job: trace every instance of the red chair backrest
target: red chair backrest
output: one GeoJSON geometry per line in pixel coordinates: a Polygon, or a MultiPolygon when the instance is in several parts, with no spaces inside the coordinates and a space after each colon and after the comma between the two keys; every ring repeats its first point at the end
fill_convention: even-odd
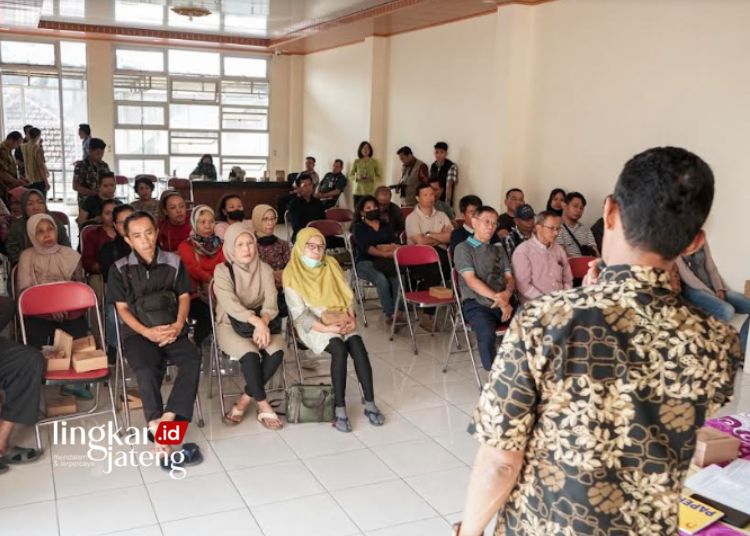
{"type": "Polygon", "coordinates": [[[344,235],[344,230],[342,225],[340,222],[326,219],[327,220],[314,220],[308,223],[307,227],[317,228],[325,237],[340,236],[344,235]]]}
{"type": "Polygon", "coordinates": [[[86,225],[80,232],[80,236],[81,254],[86,249],[92,246],[88,242],[93,231],[102,228],[102,225],[96,224],[86,225]]]}
{"type": "Polygon", "coordinates": [[[344,208],[339,208],[330,208],[325,211],[326,219],[344,223],[353,222],[353,213],[351,210],[344,208]]]}
{"type": "Polygon", "coordinates": [[[50,215],[58,222],[63,225],[69,225],[70,221],[68,215],[63,212],[55,211],[49,211],[50,215]]]}
{"type": "Polygon", "coordinates": [[[134,177],[134,182],[139,179],[144,178],[149,179],[152,183],[156,184],[158,179],[155,175],[151,174],[139,174],[134,177]]]}
{"type": "Polygon", "coordinates": [[[573,257],[568,260],[572,273],[573,279],[582,279],[587,273],[589,269],[589,264],[591,261],[596,259],[596,257],[573,257]]]}
{"type": "Polygon", "coordinates": [[[119,185],[128,185],[129,181],[127,177],[123,175],[116,175],[116,184],[119,185]]]}
{"type": "Polygon", "coordinates": [[[40,316],[63,312],[67,312],[84,310],[97,306],[97,298],[92,288],[82,282],[57,282],[39,285],[25,289],[20,295],[18,301],[18,309],[20,315],[40,316]]]}
{"type": "Polygon", "coordinates": [[[13,198],[20,202],[24,193],[28,191],[28,188],[22,186],[18,186],[8,190],[8,195],[13,198]]]}
{"type": "Polygon", "coordinates": [[[188,179],[178,178],[170,178],[168,181],[168,188],[190,188],[190,182],[188,179]]]}
{"type": "Polygon", "coordinates": [[[406,245],[398,248],[394,253],[394,259],[398,266],[407,267],[439,263],[439,258],[438,254],[433,247],[425,245],[406,245]]]}
{"type": "Polygon", "coordinates": [[[401,207],[400,209],[403,217],[405,219],[414,211],[414,207],[401,207]]]}

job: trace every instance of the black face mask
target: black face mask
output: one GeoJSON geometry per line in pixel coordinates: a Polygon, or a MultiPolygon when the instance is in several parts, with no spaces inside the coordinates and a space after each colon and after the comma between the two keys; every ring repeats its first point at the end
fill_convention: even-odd
{"type": "Polygon", "coordinates": [[[378,209],[374,209],[365,212],[365,219],[372,221],[377,220],[378,220],[380,216],[380,210],[378,209]]]}
{"type": "Polygon", "coordinates": [[[227,213],[228,218],[234,221],[242,221],[245,219],[245,215],[243,210],[235,210],[227,213]]]}

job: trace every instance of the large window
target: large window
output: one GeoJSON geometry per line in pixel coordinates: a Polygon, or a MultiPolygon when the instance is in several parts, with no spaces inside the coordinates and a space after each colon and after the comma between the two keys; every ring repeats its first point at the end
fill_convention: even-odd
{"type": "Polygon", "coordinates": [[[2,106],[2,132],[6,134],[13,130],[22,131],[24,125],[30,124],[41,130],[46,162],[51,175],[51,198],[75,202],[75,194],[70,187],[72,183],[73,162],[81,158],[81,144],[77,133],[79,123],[87,123],[86,43],[69,41],[43,42],[3,39],[0,43],[0,79],[2,106]]]}
{"type": "Polygon", "coordinates": [[[142,173],[188,177],[203,154],[212,154],[219,174],[226,179],[232,166],[241,166],[249,177],[259,177],[267,169],[269,148],[267,58],[237,55],[237,54],[176,49],[137,48],[118,46],[115,51],[114,97],[115,103],[115,138],[116,168],[120,173],[130,176],[142,173]]]}

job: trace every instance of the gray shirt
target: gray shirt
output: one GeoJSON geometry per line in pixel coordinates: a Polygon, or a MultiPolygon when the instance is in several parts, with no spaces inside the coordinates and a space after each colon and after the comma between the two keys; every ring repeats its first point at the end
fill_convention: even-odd
{"type": "MultiPolygon", "coordinates": [[[[511,274],[511,264],[504,249],[501,244],[486,244],[482,242],[471,236],[457,246],[454,253],[454,265],[459,274],[472,272],[484,283],[495,292],[505,291],[506,286],[506,275],[511,274]]],[[[479,303],[488,307],[492,305],[492,301],[475,293],[468,285],[463,277],[458,277],[462,300],[474,299],[479,303]]]]}

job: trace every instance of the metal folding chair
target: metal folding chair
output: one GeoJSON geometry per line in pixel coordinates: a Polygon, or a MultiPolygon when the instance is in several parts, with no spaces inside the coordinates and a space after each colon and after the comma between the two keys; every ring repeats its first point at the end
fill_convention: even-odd
{"type": "Polygon", "coordinates": [[[49,211],[49,214],[58,222],[63,225],[67,228],[68,238],[72,241],[70,218],[66,213],[58,211],[49,211]]]}
{"type": "Polygon", "coordinates": [[[117,195],[118,199],[122,199],[126,202],[130,201],[131,195],[131,191],[129,188],[129,181],[127,177],[123,175],[116,175],[116,190],[121,192],[124,186],[124,195],[117,195]]]}
{"type": "Polygon", "coordinates": [[[337,207],[329,208],[330,209],[325,210],[326,219],[336,221],[342,223],[350,223],[353,221],[354,217],[353,211],[349,209],[337,207]]]}
{"type": "Polygon", "coordinates": [[[401,213],[404,220],[414,211],[415,207],[411,206],[409,207],[400,207],[401,213]]]}
{"type": "MultiPolygon", "coordinates": [[[[100,333],[103,333],[101,316],[96,295],[91,287],[79,282],[56,282],[31,287],[24,290],[18,298],[18,313],[22,342],[27,345],[27,336],[23,316],[40,316],[58,313],[80,311],[94,309],[100,333]]],[[[38,421],[35,427],[36,442],[38,450],[42,450],[40,427],[59,421],[68,421],[98,415],[112,413],[115,429],[119,430],[113,385],[110,381],[110,372],[108,367],[81,373],[76,372],[72,367],[66,371],[46,371],[43,378],[44,385],[64,385],[74,383],[96,383],[95,401],[94,406],[88,411],[55,417],[46,417],[38,421]],[[103,382],[107,387],[111,405],[110,409],[98,411],[99,405],[100,386],[103,382]]],[[[103,349],[107,344],[100,340],[100,345],[103,349]]]]}
{"type": "Polygon", "coordinates": [[[80,231],[79,240],[80,252],[83,256],[86,244],[92,232],[95,230],[102,228],[102,224],[91,224],[86,226],[80,231]]]}
{"type": "MultiPolygon", "coordinates": [[[[405,316],[412,341],[414,355],[418,354],[416,339],[411,317],[408,311],[409,304],[413,307],[416,315],[418,309],[430,308],[451,307],[454,302],[454,298],[436,298],[430,295],[429,290],[408,290],[404,282],[404,277],[409,277],[408,270],[415,267],[436,264],[440,273],[442,285],[445,286],[445,281],[439,256],[433,247],[425,245],[407,245],[399,248],[394,252],[394,261],[399,282],[400,292],[397,297],[395,309],[398,310],[402,300],[405,305],[406,312],[405,316]]],[[[393,341],[397,319],[395,314],[391,327],[390,341],[393,341]]],[[[430,335],[434,335],[434,329],[430,335]]],[[[434,320],[437,321],[437,314],[434,320]]]]}
{"type": "Polygon", "coordinates": [[[188,190],[189,199],[188,199],[191,203],[194,202],[192,183],[189,179],[177,178],[172,178],[168,179],[167,186],[170,190],[171,189],[181,190],[186,189],[188,190]]]}

